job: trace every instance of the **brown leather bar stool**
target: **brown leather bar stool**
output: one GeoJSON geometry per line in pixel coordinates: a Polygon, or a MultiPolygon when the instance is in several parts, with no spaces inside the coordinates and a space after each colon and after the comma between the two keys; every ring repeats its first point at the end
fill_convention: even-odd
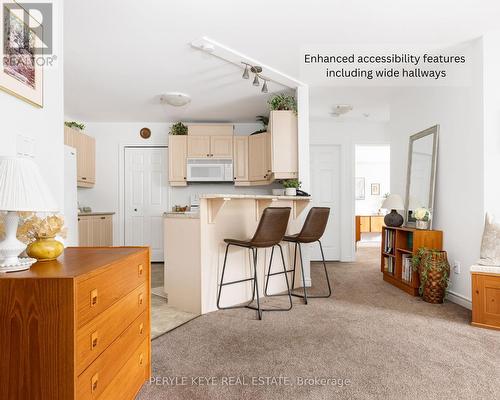
{"type": "Polygon", "coordinates": [[[259,320],[262,320],[262,311],[289,311],[292,307],[292,302],[291,295],[282,248],[280,244],[285,234],[290,214],[291,207],[269,207],[264,210],[256,231],[252,239],[248,240],[228,239],[223,239],[227,244],[225,252],[224,262],[219,287],[217,299],[217,305],[218,309],[249,308],[257,311],[259,320]],[[280,247],[283,268],[288,292],[289,304],[289,308],[269,308],[265,309],[261,308],[259,298],[259,292],[257,278],[257,257],[259,248],[272,248],[270,264],[271,267],[275,246],[280,247]],[[235,246],[247,248],[252,251],[254,272],[253,277],[229,282],[224,282],[224,276],[226,265],[228,250],[230,246],[235,246]],[[240,283],[253,280],[252,298],[248,303],[244,305],[225,307],[220,307],[220,302],[222,287],[228,285],[240,283]],[[256,298],[256,307],[251,305],[256,298]]]}
{"type": "MultiPolygon", "coordinates": [[[[322,246],[320,239],[323,235],[327,225],[330,211],[330,208],[326,207],[312,207],[309,212],[303,225],[301,230],[298,234],[288,235],[283,238],[283,241],[295,243],[293,269],[286,271],[288,272],[292,272],[292,291],[295,287],[295,275],[297,252],[297,248],[298,246],[300,257],[300,265],[303,284],[303,296],[295,293],[291,293],[292,296],[303,298],[306,305],[308,298],[325,298],[330,297],[332,292],[331,288],[322,246]],[[301,245],[303,243],[312,243],[317,241],[320,247],[324,269],[328,287],[328,294],[322,295],[308,295],[306,290],[301,245]]],[[[267,296],[267,285],[269,278],[269,274],[268,274],[265,291],[267,296]]]]}

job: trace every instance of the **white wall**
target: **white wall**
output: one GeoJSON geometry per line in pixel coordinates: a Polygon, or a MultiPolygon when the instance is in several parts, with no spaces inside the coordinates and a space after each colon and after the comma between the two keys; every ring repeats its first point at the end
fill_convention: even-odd
{"type": "Polygon", "coordinates": [[[484,105],[484,174],[485,210],[496,215],[496,219],[500,219],[500,186],[498,176],[500,169],[500,63],[500,32],[492,32],[487,34],[483,38],[483,57],[484,105]]]}
{"type": "Polygon", "coordinates": [[[386,123],[378,122],[362,122],[352,121],[340,122],[332,117],[328,119],[312,119],[310,123],[310,143],[320,145],[325,144],[340,145],[341,149],[341,181],[340,185],[341,201],[338,212],[341,217],[340,226],[340,261],[351,261],[355,259],[354,246],[354,209],[355,147],[356,144],[390,144],[390,135],[386,123]]]}
{"type": "Polygon", "coordinates": [[[63,57],[62,34],[63,22],[62,1],[54,0],[53,5],[54,52],[57,56],[57,66],[44,69],[44,108],[35,107],[5,92],[0,89],[0,155],[17,155],[16,140],[18,134],[34,139],[35,143],[34,159],[40,168],[42,175],[52,190],[62,213],[64,205],[63,170],[64,163],[63,130],[64,103],[63,90],[63,57]]]}
{"type": "MultiPolygon", "coordinates": [[[[95,211],[115,212],[114,223],[114,245],[122,245],[122,235],[123,217],[120,213],[120,182],[119,178],[120,164],[120,153],[125,145],[168,145],[168,134],[171,123],[150,123],[146,122],[132,123],[97,123],[87,122],[85,132],[96,138],[96,185],[92,188],[78,188],[78,199],[81,206],[90,206],[95,211]],[[151,137],[146,140],[139,137],[139,130],[145,126],[151,129],[151,137]]],[[[232,184],[190,184],[186,187],[172,187],[170,194],[170,207],[177,204],[182,205],[190,204],[190,198],[191,194],[212,193],[269,193],[272,187],[280,187],[275,185],[259,187],[236,187],[232,184]]],[[[261,128],[261,124],[235,124],[235,134],[245,135],[253,132],[261,128]]]]}
{"type": "Polygon", "coordinates": [[[395,95],[391,104],[391,120],[389,124],[392,138],[391,149],[391,193],[405,195],[407,163],[408,141],[409,136],[436,124],[440,126],[436,189],[434,211],[434,229],[443,230],[444,236],[444,248],[448,253],[448,258],[451,264],[456,260],[462,264],[461,274],[451,274],[450,292],[459,298],[470,302],[471,292],[469,266],[478,260],[484,218],[483,197],[483,126],[482,103],[481,41],[475,41],[472,45],[472,54],[475,62],[471,85],[464,87],[405,88],[395,95]]]}
{"type": "Polygon", "coordinates": [[[365,178],[365,199],[361,200],[355,200],[355,215],[369,215],[379,213],[384,194],[390,192],[390,145],[357,145],[355,149],[355,176],[365,178]],[[371,195],[371,185],[376,183],[380,184],[380,195],[371,195]]]}

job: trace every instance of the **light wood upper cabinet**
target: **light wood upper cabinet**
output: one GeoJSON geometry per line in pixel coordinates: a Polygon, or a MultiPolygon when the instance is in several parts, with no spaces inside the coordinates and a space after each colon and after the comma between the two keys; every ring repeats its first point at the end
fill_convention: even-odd
{"type": "Polygon", "coordinates": [[[233,136],[224,135],[204,136],[187,136],[187,149],[188,158],[207,158],[232,159],[232,150],[233,136]]]}
{"type": "Polygon", "coordinates": [[[208,124],[206,125],[200,124],[196,125],[188,125],[188,135],[191,136],[232,136],[234,129],[233,125],[227,124],[221,125],[223,124],[208,124]]]}
{"type": "Polygon", "coordinates": [[[248,150],[249,136],[234,136],[234,155],[233,162],[234,178],[235,182],[246,182],[249,180],[248,161],[248,150]]]}
{"type": "Polygon", "coordinates": [[[248,137],[248,153],[249,175],[249,181],[265,181],[269,178],[268,169],[269,164],[268,157],[268,132],[252,135],[248,137]]]}
{"type": "Polygon", "coordinates": [[[92,137],[76,130],[65,126],[64,129],[64,143],[69,146],[76,148],[77,164],[77,186],[82,187],[93,187],[95,183],[95,138],[92,137]]]}
{"type": "Polygon", "coordinates": [[[187,135],[187,156],[190,158],[209,158],[211,153],[210,154],[211,136],[191,136],[187,135]]]}
{"type": "Polygon", "coordinates": [[[298,136],[297,115],[292,111],[271,111],[268,129],[269,134],[270,132],[271,146],[270,152],[271,158],[271,169],[274,179],[290,179],[298,177],[298,136]]]}
{"type": "Polygon", "coordinates": [[[224,159],[231,159],[233,156],[233,136],[222,136],[216,135],[218,136],[210,136],[210,153],[211,157],[215,158],[224,159]]]}
{"type": "Polygon", "coordinates": [[[171,186],[183,186],[187,185],[187,177],[186,170],[187,166],[188,136],[182,135],[170,135],[168,147],[169,149],[169,181],[171,186]]]}

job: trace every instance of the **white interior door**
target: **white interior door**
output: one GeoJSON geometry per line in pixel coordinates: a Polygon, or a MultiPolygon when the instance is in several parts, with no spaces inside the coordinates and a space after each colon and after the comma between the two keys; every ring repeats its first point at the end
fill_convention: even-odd
{"type": "Polygon", "coordinates": [[[148,148],[132,147],[125,147],[125,222],[124,226],[125,234],[125,246],[151,246],[151,262],[163,262],[164,258],[163,251],[163,213],[168,209],[168,192],[167,149],[163,147],[148,148]]]}
{"type": "MultiPolygon", "coordinates": [[[[312,206],[325,207],[330,207],[330,214],[328,224],[325,233],[321,240],[326,260],[340,260],[340,194],[340,146],[336,145],[311,145],[310,149],[311,171],[311,180],[312,206]]],[[[318,244],[311,245],[311,260],[321,260],[321,253],[318,244]]]]}

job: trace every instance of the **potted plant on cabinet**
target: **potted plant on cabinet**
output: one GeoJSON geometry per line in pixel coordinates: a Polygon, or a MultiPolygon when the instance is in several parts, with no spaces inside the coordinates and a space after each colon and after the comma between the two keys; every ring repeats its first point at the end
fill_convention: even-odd
{"type": "Polygon", "coordinates": [[[176,122],[178,123],[173,124],[170,129],[170,134],[173,135],[187,135],[188,131],[188,127],[181,122],[176,122]]]}
{"type": "Polygon", "coordinates": [[[296,196],[296,190],[301,187],[301,182],[296,179],[287,179],[289,180],[284,180],[282,184],[285,189],[285,195],[290,196],[296,196]]]}
{"type": "Polygon", "coordinates": [[[290,95],[282,94],[278,94],[267,100],[271,111],[292,111],[297,114],[297,105],[295,97],[290,95]]]}
{"type": "Polygon", "coordinates": [[[443,303],[446,290],[449,280],[450,266],[448,262],[446,252],[433,249],[420,248],[412,258],[412,266],[414,271],[418,271],[420,280],[419,292],[425,302],[436,304],[443,303]]]}
{"type": "Polygon", "coordinates": [[[416,229],[424,229],[422,230],[429,229],[429,227],[430,221],[432,217],[430,210],[424,207],[421,207],[416,209],[413,214],[416,220],[416,229]]]}

